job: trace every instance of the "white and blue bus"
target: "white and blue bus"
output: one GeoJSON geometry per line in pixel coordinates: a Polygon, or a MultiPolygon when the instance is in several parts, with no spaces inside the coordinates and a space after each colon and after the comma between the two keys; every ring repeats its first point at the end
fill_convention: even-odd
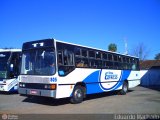
{"type": "Polygon", "coordinates": [[[18,89],[17,90],[18,84],[18,75],[20,74],[20,70],[21,54],[21,49],[0,49],[0,91],[8,92],[17,91],[18,89]]]}
{"type": "Polygon", "coordinates": [[[56,98],[54,99],[69,97],[72,104],[73,103],[79,103],[83,101],[87,94],[101,93],[110,91],[119,90],[121,94],[126,94],[129,88],[132,88],[140,84],[139,65],[139,59],[136,57],[125,55],[119,53],[111,52],[99,49],[64,42],[53,39],[47,39],[43,40],[40,40],[29,42],[24,43],[22,49],[22,62],[20,78],[19,89],[19,94],[29,96],[42,96],[56,98]]]}

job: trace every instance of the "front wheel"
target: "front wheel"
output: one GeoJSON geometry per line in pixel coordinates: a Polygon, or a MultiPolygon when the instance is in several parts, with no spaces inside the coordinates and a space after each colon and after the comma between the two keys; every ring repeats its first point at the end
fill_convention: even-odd
{"type": "Polygon", "coordinates": [[[70,100],[70,102],[74,104],[81,103],[83,101],[84,95],[84,88],[81,86],[76,86],[73,91],[72,96],[70,100]]]}
{"type": "Polygon", "coordinates": [[[120,89],[120,93],[121,95],[125,95],[128,91],[128,83],[126,82],[124,82],[121,90],[120,89]]]}

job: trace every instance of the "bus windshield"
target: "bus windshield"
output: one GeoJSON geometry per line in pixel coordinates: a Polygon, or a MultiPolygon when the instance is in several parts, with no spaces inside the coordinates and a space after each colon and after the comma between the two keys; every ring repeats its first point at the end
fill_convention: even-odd
{"type": "Polygon", "coordinates": [[[55,72],[55,54],[54,49],[50,48],[46,49],[39,49],[24,51],[22,54],[22,61],[21,74],[30,75],[53,75],[55,72]]]}
{"type": "Polygon", "coordinates": [[[7,78],[7,72],[8,70],[7,71],[8,65],[10,63],[8,63],[11,53],[12,52],[0,52],[0,78],[7,78]]]}

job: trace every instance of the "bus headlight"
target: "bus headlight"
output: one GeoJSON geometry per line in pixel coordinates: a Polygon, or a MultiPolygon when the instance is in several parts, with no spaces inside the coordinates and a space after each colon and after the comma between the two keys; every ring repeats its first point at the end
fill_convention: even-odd
{"type": "Polygon", "coordinates": [[[19,83],[19,87],[24,87],[27,86],[23,83],[19,83]]]}
{"type": "Polygon", "coordinates": [[[6,83],[6,80],[3,80],[3,83],[6,83]]]}
{"type": "Polygon", "coordinates": [[[19,83],[19,87],[22,87],[22,83],[19,83]]]}
{"type": "Polygon", "coordinates": [[[45,89],[49,89],[51,87],[49,85],[45,85],[44,87],[45,89]]]}
{"type": "Polygon", "coordinates": [[[23,84],[22,87],[25,87],[25,84],[23,84]]]}

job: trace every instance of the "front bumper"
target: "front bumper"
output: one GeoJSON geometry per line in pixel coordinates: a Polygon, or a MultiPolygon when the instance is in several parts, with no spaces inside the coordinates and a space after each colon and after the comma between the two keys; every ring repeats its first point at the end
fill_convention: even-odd
{"type": "Polygon", "coordinates": [[[0,84],[0,91],[9,91],[6,89],[6,85],[2,84],[0,84]]]}
{"type": "Polygon", "coordinates": [[[35,89],[21,88],[19,88],[18,91],[19,94],[24,95],[28,95],[39,96],[50,97],[55,98],[56,96],[56,90],[49,90],[35,89]]]}

